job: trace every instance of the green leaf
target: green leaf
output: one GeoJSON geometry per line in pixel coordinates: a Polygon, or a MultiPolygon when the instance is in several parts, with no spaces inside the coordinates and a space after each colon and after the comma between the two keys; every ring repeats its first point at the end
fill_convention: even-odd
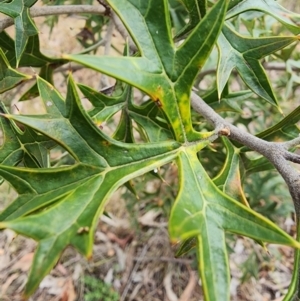
{"type": "Polygon", "coordinates": [[[229,301],[229,293],[228,289],[230,278],[228,266],[228,260],[226,250],[225,231],[227,231],[241,235],[248,236],[256,240],[285,244],[299,248],[300,244],[275,225],[270,221],[226,195],[217,188],[208,176],[199,161],[196,155],[192,149],[186,149],[179,152],[178,160],[180,183],[180,189],[175,203],[172,209],[169,224],[169,232],[173,240],[185,240],[193,237],[197,237],[197,247],[199,259],[199,268],[206,300],[213,300],[229,301]]]}
{"type": "Polygon", "coordinates": [[[231,1],[230,8],[226,15],[226,19],[229,19],[246,11],[251,10],[261,11],[272,16],[287,27],[292,33],[296,34],[300,34],[300,28],[294,20],[300,19],[300,15],[293,12],[289,11],[281,6],[277,1],[271,0],[237,0],[231,1]]]}
{"type": "MultiPolygon", "coordinates": [[[[19,63],[19,67],[24,67],[28,66],[33,67],[42,67],[46,66],[54,68],[66,63],[66,60],[59,58],[54,58],[48,57],[42,54],[40,50],[39,35],[35,35],[30,37],[29,36],[26,46],[22,55],[19,63]]],[[[15,41],[4,31],[0,33],[0,46],[5,53],[10,63],[15,68],[17,60],[16,59],[15,46],[16,48],[15,41]]]]}
{"type": "Polygon", "coordinates": [[[262,138],[269,141],[285,141],[293,139],[299,136],[299,128],[297,125],[300,119],[300,107],[298,107],[286,116],[280,121],[271,127],[256,135],[257,137],[262,138]]]}
{"type": "MultiPolygon", "coordinates": [[[[1,227],[8,227],[19,233],[33,238],[39,242],[26,288],[26,295],[31,294],[41,280],[57,262],[59,256],[68,244],[72,245],[86,256],[91,256],[93,241],[93,230],[108,198],[116,189],[134,177],[141,175],[169,162],[175,158],[180,145],[174,141],[170,141],[162,143],[142,144],[129,144],[118,142],[107,136],[92,122],[88,114],[84,111],[77,93],[75,84],[72,79],[69,80],[66,104],[62,100],[57,91],[43,80],[38,78],[38,85],[41,97],[48,111],[46,115],[38,116],[4,115],[7,119],[19,122],[52,139],[69,151],[77,161],[75,165],[48,169],[15,168],[2,165],[0,169],[0,175],[11,183],[19,194],[18,198],[1,213],[1,227]],[[62,212],[67,212],[70,218],[66,219],[62,212]],[[32,227],[32,224],[39,224],[41,227],[32,227]],[[60,108],[65,104],[65,109],[60,108]],[[46,105],[51,102],[51,106],[46,105]],[[60,113],[59,108],[64,113],[60,113]]],[[[208,143],[200,142],[204,146],[208,143]]]]}
{"type": "Polygon", "coordinates": [[[163,116],[160,117],[160,111],[159,106],[151,101],[147,101],[144,105],[140,106],[136,106],[133,104],[129,105],[129,116],[140,126],[141,126],[145,133],[147,141],[152,142],[171,140],[175,138],[172,133],[168,127],[168,124],[163,116]]]}
{"type": "Polygon", "coordinates": [[[122,111],[118,126],[113,136],[113,138],[119,141],[125,142],[128,143],[133,143],[135,139],[134,139],[132,122],[131,118],[129,116],[128,112],[125,107],[122,111]]]}
{"type": "MultiPolygon", "coordinates": [[[[56,145],[54,141],[44,136],[39,134],[28,127],[24,127],[22,131],[13,121],[1,119],[1,123],[3,134],[4,143],[0,149],[0,163],[11,166],[15,166],[21,163],[21,164],[25,166],[34,168],[49,167],[49,153],[50,149],[56,145]]],[[[5,108],[1,103],[0,108],[1,113],[7,113],[5,108]]]]}
{"type": "Polygon", "coordinates": [[[183,36],[191,31],[200,21],[205,15],[207,11],[207,0],[180,0],[184,6],[187,11],[189,16],[189,20],[187,24],[176,34],[175,39],[179,39],[178,38],[183,36]]]}
{"type": "MultiPolygon", "coordinates": [[[[235,187],[234,183],[241,184],[242,151],[227,143],[227,159],[222,172],[216,179],[217,184],[222,186],[224,192],[218,189],[206,173],[197,156],[198,152],[210,143],[208,138],[212,133],[203,134],[194,130],[191,120],[190,95],[193,82],[209,56],[223,27],[221,38],[224,44],[222,65],[226,83],[233,67],[243,70],[246,83],[253,85],[249,77],[254,75],[255,88],[272,104],[276,104],[275,97],[258,60],[265,56],[297,40],[297,38],[244,39],[223,23],[229,1],[220,0],[206,13],[206,1],[183,0],[191,14],[192,5],[205,4],[204,8],[195,14],[192,27],[183,44],[177,45],[173,42],[168,0],[141,1],[137,0],[107,0],[108,4],[116,11],[137,46],[138,52],[132,57],[100,57],[85,55],[64,55],[66,59],[75,61],[118,79],[117,88],[120,93],[108,96],[80,84],[80,89],[94,107],[88,113],[83,107],[73,79],[69,78],[66,101],[50,83],[37,76],[37,85],[31,91],[38,91],[47,113],[43,115],[26,116],[3,113],[5,141],[1,155],[4,161],[10,150],[19,150],[20,144],[9,136],[13,132],[15,124],[21,124],[27,128],[25,145],[28,151],[25,168],[0,165],[0,176],[10,182],[19,196],[0,215],[0,228],[8,228],[36,240],[38,244],[25,292],[26,296],[31,294],[45,275],[53,268],[63,250],[70,245],[89,258],[92,254],[93,234],[99,217],[107,201],[114,191],[134,178],[177,159],[179,170],[179,192],[171,212],[169,230],[172,239],[184,241],[180,252],[190,249],[189,242],[195,243],[199,259],[199,267],[206,300],[228,301],[230,275],[226,248],[225,233],[230,232],[260,240],[289,245],[300,249],[300,244],[271,222],[228,195],[244,200],[239,186],[235,187]],[[47,164],[42,152],[35,152],[42,145],[47,145],[48,140],[61,146],[74,158],[75,164],[67,166],[44,168],[47,164]],[[110,119],[118,111],[122,111],[117,129],[111,137],[99,128],[102,122],[110,119]],[[133,103],[133,85],[151,98],[139,107],[133,103]],[[225,65],[224,55],[227,46],[231,56],[234,51],[235,58],[226,60],[234,63],[231,69],[225,65]],[[146,143],[134,143],[133,124],[137,125],[137,129],[146,143]],[[245,72],[241,63],[251,65],[245,72]],[[32,140],[32,147],[26,144],[32,140]]],[[[51,81],[51,70],[45,68],[61,62],[46,58],[39,52],[38,39],[34,36],[29,38],[20,62],[24,59],[24,64],[34,61],[51,81]]],[[[12,55],[11,40],[5,41],[0,34],[0,43],[5,44],[7,57],[12,55]]],[[[234,95],[239,100],[246,96],[242,94],[234,95]]],[[[4,163],[11,164],[11,158],[4,163]]]]}
{"type": "Polygon", "coordinates": [[[15,23],[16,35],[15,51],[16,55],[16,65],[17,67],[25,48],[27,43],[30,36],[38,35],[38,31],[33,21],[30,16],[30,7],[38,1],[36,0],[31,1],[19,0],[13,0],[8,3],[0,3],[0,12],[1,12],[13,18],[15,23]]]}
{"type": "Polygon", "coordinates": [[[217,112],[231,111],[232,112],[242,113],[243,112],[242,105],[244,101],[248,99],[253,95],[252,91],[248,90],[233,92],[229,93],[226,88],[223,91],[221,95],[221,99],[219,100],[218,92],[217,88],[214,88],[213,90],[202,96],[203,100],[208,104],[217,112]]]}
{"type": "Polygon", "coordinates": [[[274,169],[274,166],[270,163],[271,162],[264,157],[262,156],[256,159],[243,158],[244,168],[245,166],[245,171],[247,174],[248,175],[253,173],[257,173],[257,172],[270,170],[274,169]]]}
{"type": "Polygon", "coordinates": [[[134,142],[134,138],[132,123],[133,119],[143,129],[144,133],[147,137],[147,141],[156,142],[174,138],[168,129],[167,125],[157,118],[160,111],[158,106],[153,101],[149,101],[140,107],[133,104],[133,91],[132,87],[126,85],[122,92],[117,96],[110,97],[94,90],[86,86],[78,85],[81,91],[92,104],[94,108],[88,112],[89,114],[96,125],[101,128],[101,124],[109,119],[113,115],[120,110],[122,110],[122,114],[116,131],[114,134],[114,139],[125,142],[130,143],[134,142]]]}
{"type": "Polygon", "coordinates": [[[218,186],[223,192],[232,198],[239,201],[246,206],[249,206],[248,202],[244,193],[242,185],[242,179],[243,175],[242,172],[243,168],[242,163],[240,156],[240,149],[234,147],[228,139],[222,138],[223,142],[225,145],[227,153],[226,160],[220,172],[213,180],[214,184],[218,186]]]}
{"type": "Polygon", "coordinates": [[[171,27],[169,17],[167,1],[153,0],[145,3],[136,0],[124,1],[110,0],[109,3],[124,23],[135,42],[141,54],[141,57],[127,57],[119,58],[90,56],[86,55],[64,55],[65,58],[70,59],[107,74],[136,87],[148,94],[159,106],[171,124],[176,140],[181,142],[201,139],[201,134],[194,131],[191,124],[190,101],[189,97],[193,81],[199,71],[208,57],[218,36],[225,16],[227,1],[220,1],[211,9],[194,29],[180,47],[176,48],[171,38],[171,27]]]}
{"type": "Polygon", "coordinates": [[[180,2],[176,0],[169,0],[169,10],[172,21],[172,24],[176,33],[178,33],[186,24],[186,20],[187,14],[185,9],[184,6],[182,6],[180,2]]]}
{"type": "MultiPolygon", "coordinates": [[[[28,38],[28,41],[20,59],[19,67],[34,67],[41,68],[39,73],[40,77],[41,77],[50,83],[53,83],[53,73],[54,69],[60,66],[66,62],[66,60],[48,57],[44,55],[40,52],[39,35],[35,35],[28,38]]],[[[17,63],[15,49],[15,41],[4,31],[0,33],[0,45],[12,67],[16,67],[17,63]]],[[[20,97],[20,101],[30,99],[38,96],[39,91],[36,83],[20,97]]]]}
{"type": "Polygon", "coordinates": [[[191,250],[196,247],[196,238],[193,237],[183,241],[180,245],[176,252],[175,256],[178,257],[182,256],[189,252],[191,250]]]}
{"type": "MultiPolygon", "coordinates": [[[[1,129],[3,133],[3,143],[0,149],[0,162],[3,164],[12,166],[16,165],[21,161],[23,156],[19,141],[15,136],[16,132],[20,134],[20,130],[18,130],[16,125],[8,120],[2,118],[0,119],[1,125],[1,129]]],[[[2,103],[1,104],[1,113],[7,113],[2,103]]]]}
{"type": "Polygon", "coordinates": [[[28,80],[32,78],[31,76],[23,74],[17,71],[12,68],[11,67],[1,48],[0,49],[0,93],[2,93],[13,88],[14,87],[19,84],[26,80],[28,80]]]}
{"type": "MultiPolygon", "coordinates": [[[[48,82],[52,84],[53,84],[53,68],[52,66],[48,64],[40,68],[39,77],[40,77],[44,79],[48,82]]],[[[32,99],[38,96],[39,95],[39,91],[37,82],[29,88],[20,98],[19,101],[28,100],[32,99]]]]}
{"type": "Polygon", "coordinates": [[[255,93],[272,104],[277,106],[277,101],[267,76],[259,60],[268,55],[285,47],[298,40],[298,37],[281,37],[259,38],[249,38],[241,36],[227,25],[225,23],[218,41],[219,59],[217,73],[217,84],[219,95],[220,96],[226,84],[233,69],[235,68],[247,86],[255,93]]]}
{"type": "Polygon", "coordinates": [[[118,96],[113,96],[111,97],[99,92],[98,92],[87,86],[81,85],[77,85],[83,94],[91,103],[93,105],[93,109],[89,111],[89,115],[97,126],[101,126],[102,123],[106,121],[110,118],[117,112],[123,108],[125,104],[127,94],[125,90],[118,96]]]}
{"type": "MultiPolygon", "coordinates": [[[[293,273],[290,285],[289,286],[288,291],[285,296],[283,300],[284,301],[295,301],[299,300],[299,291],[300,283],[299,273],[300,259],[300,252],[299,250],[295,250],[294,259],[294,266],[293,273]]],[[[297,226],[297,238],[298,242],[300,238],[300,227],[298,224],[297,226]]]]}

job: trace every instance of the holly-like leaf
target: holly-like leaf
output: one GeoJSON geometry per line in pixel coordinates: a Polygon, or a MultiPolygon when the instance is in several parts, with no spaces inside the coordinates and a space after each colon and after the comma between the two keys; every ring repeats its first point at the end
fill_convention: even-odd
{"type": "Polygon", "coordinates": [[[218,91],[216,87],[215,89],[202,96],[203,100],[208,104],[217,112],[231,111],[232,112],[242,113],[243,112],[242,107],[243,102],[248,99],[253,95],[252,91],[248,90],[233,92],[230,93],[226,87],[223,91],[221,95],[221,99],[219,101],[218,91]]]}
{"type": "Polygon", "coordinates": [[[299,136],[299,128],[297,124],[300,119],[300,107],[298,107],[280,121],[271,127],[256,135],[260,138],[271,141],[285,141],[293,139],[299,136]]]}
{"type": "Polygon", "coordinates": [[[158,106],[154,101],[149,101],[142,106],[138,106],[133,103],[133,94],[132,87],[128,85],[124,87],[122,92],[117,96],[108,96],[98,92],[86,86],[78,85],[81,91],[92,104],[94,108],[88,112],[89,114],[96,125],[101,128],[101,124],[110,119],[118,111],[122,110],[122,115],[119,122],[116,133],[114,135],[114,139],[130,143],[134,141],[133,135],[132,120],[134,120],[142,129],[147,138],[145,142],[148,141],[154,142],[163,141],[170,139],[174,139],[167,125],[163,120],[163,118],[159,118],[160,111],[158,106]]]}
{"type": "MultiPolygon", "coordinates": [[[[54,70],[52,65],[51,65],[48,64],[40,68],[39,76],[44,79],[48,82],[52,84],[53,82],[53,72],[54,70]]],[[[37,83],[35,83],[20,97],[19,101],[28,100],[32,99],[38,96],[39,95],[39,91],[37,83]]]]}
{"type": "Polygon", "coordinates": [[[205,16],[201,21],[191,32],[185,41],[177,48],[172,41],[171,30],[167,1],[153,0],[146,3],[134,0],[126,1],[109,0],[109,3],[122,20],[132,36],[141,54],[141,57],[125,57],[121,58],[103,57],[98,57],[86,55],[65,55],[64,57],[105,73],[136,87],[148,94],[159,106],[170,123],[177,141],[189,141],[200,139],[201,135],[192,128],[189,96],[194,79],[208,57],[221,29],[225,15],[227,5],[226,1],[219,1],[205,16]],[[174,102],[169,100],[174,98],[174,102]]]}
{"type": "Polygon", "coordinates": [[[244,156],[243,160],[245,169],[245,171],[247,174],[248,175],[252,173],[256,173],[257,172],[270,170],[274,169],[274,167],[265,157],[261,156],[261,157],[254,159],[245,158],[244,156]]]}
{"type": "Polygon", "coordinates": [[[226,19],[229,19],[243,12],[251,10],[261,11],[272,16],[287,27],[292,33],[296,34],[300,34],[300,28],[295,21],[300,19],[300,15],[290,11],[281,6],[277,1],[269,0],[235,0],[230,2],[228,11],[226,15],[226,19]]]}
{"type": "MultiPolygon", "coordinates": [[[[0,162],[5,165],[15,166],[21,163],[25,166],[34,168],[49,167],[49,152],[56,144],[53,140],[40,134],[28,127],[21,128],[12,121],[3,119],[1,121],[4,139],[4,143],[1,148],[0,157],[0,162]]],[[[49,97],[45,105],[51,108],[47,111],[51,111],[52,102],[51,102],[49,97]]],[[[3,105],[1,105],[1,113],[8,114],[8,113],[3,105]]],[[[44,84],[49,87],[42,79],[38,79],[40,86],[44,84]]],[[[48,92],[52,94],[51,99],[55,96],[59,97],[53,90],[48,92]]],[[[41,88],[41,93],[46,90],[41,88]]],[[[42,96],[47,97],[47,94],[42,96]]],[[[61,98],[58,100],[62,101],[61,98]]]]}
{"type": "MultiPolygon", "coordinates": [[[[48,57],[42,54],[40,50],[39,38],[38,34],[33,36],[29,37],[25,48],[20,59],[19,67],[34,67],[41,68],[39,74],[42,78],[51,83],[53,83],[53,75],[54,69],[60,66],[66,62],[66,60],[48,57]]],[[[16,67],[17,61],[15,50],[15,41],[4,31],[0,33],[0,46],[4,52],[11,66],[16,67]]],[[[37,83],[36,83],[31,87],[20,97],[20,101],[30,99],[38,96],[38,91],[37,83]]]]}
{"type": "Polygon", "coordinates": [[[189,16],[189,20],[187,24],[177,33],[175,38],[178,38],[183,36],[191,31],[200,21],[205,15],[207,11],[207,0],[180,0],[184,6],[187,11],[189,16]]]}
{"type": "Polygon", "coordinates": [[[195,237],[197,238],[197,242],[196,247],[198,251],[199,269],[201,276],[204,293],[207,300],[211,301],[218,300],[222,301],[229,300],[229,293],[228,289],[230,278],[225,238],[225,231],[250,237],[256,240],[278,243],[299,247],[299,243],[293,239],[270,221],[226,195],[218,189],[209,177],[199,161],[195,153],[190,149],[186,149],[179,153],[178,160],[180,183],[180,189],[175,203],[172,210],[169,222],[169,232],[173,240],[184,240],[195,237]]]}
{"type": "Polygon", "coordinates": [[[19,194],[18,198],[1,213],[2,227],[8,227],[22,234],[36,239],[39,243],[26,289],[26,294],[31,294],[41,280],[55,264],[60,254],[68,244],[72,244],[86,256],[91,256],[93,240],[93,229],[106,201],[113,191],[132,178],[152,170],[174,159],[176,155],[176,149],[181,145],[173,141],[156,144],[127,144],[115,141],[102,133],[90,119],[89,115],[85,113],[77,94],[75,85],[71,78],[69,82],[66,107],[62,114],[58,109],[63,103],[51,85],[46,85],[42,79],[38,79],[40,93],[48,111],[48,115],[38,116],[5,115],[7,119],[16,121],[36,130],[54,140],[70,152],[77,161],[76,165],[58,168],[46,169],[17,168],[4,166],[0,167],[0,175],[11,183],[19,194]],[[33,222],[42,225],[34,229],[30,226],[33,222]],[[70,218],[66,219],[64,214],[57,213],[67,212],[70,218]],[[46,106],[47,102],[51,102],[52,106],[46,106]]]}
{"type": "MultiPolygon", "coordinates": [[[[63,65],[67,61],[60,58],[52,58],[44,55],[40,50],[39,36],[36,35],[29,37],[29,38],[19,63],[19,67],[24,67],[28,66],[33,67],[43,67],[47,65],[59,67],[62,63],[63,65]]],[[[4,31],[0,33],[0,45],[10,63],[14,67],[16,67],[16,55],[14,50],[16,46],[14,40],[4,31]]]]}
{"type": "Polygon", "coordinates": [[[120,95],[111,97],[104,94],[96,91],[89,87],[84,85],[77,85],[85,97],[90,101],[93,106],[93,109],[89,111],[89,115],[90,115],[93,121],[97,126],[101,126],[101,124],[110,119],[115,113],[119,111],[124,107],[127,95],[125,89],[120,95]]]}
{"type": "MultiPolygon", "coordinates": [[[[45,168],[49,167],[49,153],[50,149],[57,145],[52,140],[26,127],[23,131],[14,123],[8,120],[2,120],[2,128],[4,136],[4,143],[0,150],[1,150],[0,160],[1,164],[7,165],[14,166],[21,164],[27,167],[38,168],[44,167],[45,168]]],[[[5,108],[2,108],[3,113],[5,108]]]]}
{"type": "Polygon", "coordinates": [[[225,162],[222,169],[218,175],[213,179],[214,184],[218,186],[220,190],[221,190],[226,194],[232,198],[239,201],[246,206],[249,206],[247,200],[243,191],[242,182],[242,162],[240,158],[240,150],[232,145],[231,142],[223,138],[223,141],[225,145],[227,154],[225,162]]]}
{"type": "Polygon", "coordinates": [[[130,104],[128,109],[129,111],[129,115],[143,130],[146,136],[146,140],[150,142],[171,140],[175,138],[169,128],[164,116],[160,116],[160,110],[158,105],[150,100],[141,106],[136,106],[132,103],[130,104]]]}
{"type": "Polygon", "coordinates": [[[18,64],[26,46],[28,40],[30,36],[38,35],[38,31],[33,21],[30,16],[30,7],[35,4],[38,0],[25,1],[27,0],[13,0],[8,3],[0,3],[0,12],[1,12],[13,18],[14,19],[16,34],[15,52],[16,54],[16,67],[18,64]]]}
{"type": "MultiPolygon", "coordinates": [[[[50,168],[20,168],[2,165],[0,169],[0,175],[13,185],[19,196],[0,215],[0,228],[10,228],[39,242],[26,288],[26,295],[31,294],[41,280],[55,264],[66,246],[71,245],[87,257],[91,256],[93,241],[93,230],[109,196],[119,187],[134,178],[170,162],[176,160],[179,167],[179,192],[171,214],[169,229],[172,239],[187,240],[194,238],[199,257],[199,267],[206,299],[210,301],[229,301],[229,271],[225,240],[225,231],[245,235],[254,239],[289,245],[300,249],[300,244],[272,223],[219,190],[206,173],[199,161],[197,153],[210,143],[209,138],[213,133],[201,133],[194,130],[191,120],[190,97],[193,81],[209,56],[217,40],[224,23],[228,1],[218,1],[191,31],[184,42],[178,46],[173,42],[168,0],[107,0],[109,4],[120,17],[138,48],[138,52],[132,57],[119,57],[79,55],[64,55],[66,59],[75,61],[102,72],[128,84],[119,94],[109,97],[83,86],[79,87],[95,107],[87,113],[83,107],[72,78],[69,79],[66,100],[64,100],[51,84],[37,76],[37,86],[47,114],[30,116],[2,114],[8,121],[20,123],[64,148],[76,160],[73,165],[50,168]],[[97,123],[111,117],[118,110],[123,110],[117,131],[111,136],[104,133],[97,123]],[[137,106],[132,103],[132,85],[145,93],[151,98],[143,105],[137,106]],[[136,143],[132,136],[131,120],[136,122],[148,143],[136,143]]],[[[231,153],[233,163],[226,174],[231,183],[236,177],[240,161],[236,162],[237,150],[231,153]]],[[[258,61],[255,44],[248,44],[258,61]]]]}
{"type": "Polygon", "coordinates": [[[31,79],[31,76],[26,75],[19,72],[13,69],[10,65],[6,57],[1,48],[0,49],[0,93],[4,93],[3,92],[11,89],[17,85],[23,82],[23,81],[31,79]]]}
{"type": "Polygon", "coordinates": [[[259,60],[268,55],[285,47],[298,40],[298,37],[282,37],[254,38],[243,37],[225,24],[218,40],[219,58],[217,73],[217,85],[219,94],[220,96],[226,84],[233,69],[236,69],[239,74],[247,86],[255,93],[272,104],[277,106],[277,101],[267,76],[259,60]]]}

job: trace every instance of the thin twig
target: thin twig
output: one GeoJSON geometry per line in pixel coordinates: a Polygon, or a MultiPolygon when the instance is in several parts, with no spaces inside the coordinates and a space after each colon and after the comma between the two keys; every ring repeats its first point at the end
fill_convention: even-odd
{"type": "MultiPolygon", "coordinates": [[[[52,6],[34,7],[30,9],[30,14],[32,18],[43,16],[55,15],[68,14],[84,14],[84,13],[104,15],[106,11],[106,10],[103,6],[85,5],[60,5],[56,6],[52,6]]],[[[4,30],[6,28],[14,24],[14,20],[12,18],[8,17],[3,17],[5,18],[0,19],[0,32],[4,30]]]]}
{"type": "MultiPolygon", "coordinates": [[[[111,19],[108,24],[106,33],[105,37],[104,54],[104,55],[108,55],[110,54],[112,41],[113,33],[115,26],[113,21],[111,19]]],[[[101,77],[101,80],[99,90],[104,87],[108,87],[110,84],[108,78],[108,76],[103,74],[101,77]]]]}
{"type": "Polygon", "coordinates": [[[133,260],[136,261],[141,261],[145,262],[149,261],[153,261],[168,262],[182,264],[190,264],[194,261],[190,259],[179,258],[169,257],[164,257],[166,256],[158,257],[148,256],[143,258],[139,257],[134,257],[133,260]]]}
{"type": "Polygon", "coordinates": [[[75,54],[85,54],[94,50],[95,50],[101,46],[105,45],[106,41],[105,38],[100,40],[99,41],[87,48],[86,48],[81,51],[75,54]]]}
{"type": "MultiPolygon", "coordinates": [[[[293,146],[298,145],[298,138],[297,138],[285,143],[279,142],[270,142],[266,141],[239,129],[235,126],[228,122],[215,112],[210,106],[206,104],[202,98],[192,91],[191,100],[191,104],[194,110],[199,113],[211,124],[216,128],[224,127],[226,134],[229,138],[238,142],[261,154],[271,162],[281,175],[285,181],[288,187],[294,203],[297,219],[300,220],[300,177],[299,172],[292,167],[287,161],[300,162],[300,156],[289,152],[287,148],[293,146]]],[[[221,136],[223,131],[218,131],[221,136]]]]}
{"type": "Polygon", "coordinates": [[[286,142],[283,142],[283,145],[287,148],[285,149],[289,149],[300,145],[300,136],[296,138],[286,142]]]}
{"type": "Polygon", "coordinates": [[[111,16],[113,21],[115,25],[116,30],[119,32],[126,42],[127,41],[128,41],[129,47],[132,53],[135,53],[137,50],[137,48],[127,30],[124,25],[121,21],[118,15],[113,11],[111,11],[111,16]]]}
{"type": "MultiPolygon", "coordinates": [[[[276,71],[283,71],[281,72],[287,71],[286,64],[284,63],[274,62],[270,62],[272,63],[264,63],[263,66],[265,70],[276,71]]],[[[214,68],[209,68],[211,69],[204,70],[199,73],[199,76],[202,78],[207,75],[214,74],[216,74],[217,70],[214,68]]],[[[295,72],[300,72],[300,68],[295,66],[292,66],[291,69],[295,72]]],[[[234,69],[233,72],[236,72],[234,69]]]]}
{"type": "Polygon", "coordinates": [[[110,21],[107,27],[107,29],[105,39],[106,41],[104,51],[104,55],[109,55],[111,50],[112,38],[114,29],[115,25],[114,27],[114,22],[110,21]]]}
{"type": "Polygon", "coordinates": [[[142,260],[145,256],[145,253],[146,255],[148,249],[148,245],[145,245],[139,257],[141,260],[137,261],[133,268],[126,285],[120,299],[120,301],[124,301],[127,295],[131,285],[132,281],[134,275],[138,269],[140,265],[143,260],[142,260]]]}

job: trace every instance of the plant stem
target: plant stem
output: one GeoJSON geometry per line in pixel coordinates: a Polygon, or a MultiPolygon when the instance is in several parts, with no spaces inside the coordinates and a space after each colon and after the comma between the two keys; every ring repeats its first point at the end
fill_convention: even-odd
{"type": "MultiPolygon", "coordinates": [[[[300,161],[300,156],[292,153],[288,151],[288,148],[300,144],[300,139],[298,138],[292,140],[285,143],[283,142],[268,142],[253,135],[239,129],[224,119],[218,114],[199,96],[196,93],[192,92],[191,99],[191,104],[194,110],[199,113],[211,124],[216,128],[222,127],[230,131],[225,135],[229,138],[238,142],[261,154],[271,162],[281,175],[285,181],[288,187],[294,203],[297,219],[297,221],[300,220],[300,177],[299,172],[292,167],[287,161],[299,163],[300,161]]],[[[223,131],[218,131],[221,136],[223,131]]]]}
{"type": "MultiPolygon", "coordinates": [[[[30,9],[30,14],[32,18],[43,16],[55,15],[68,14],[84,14],[84,13],[104,15],[106,11],[106,10],[103,6],[85,5],[59,5],[55,6],[52,6],[34,7],[30,9]]],[[[3,17],[5,18],[0,19],[0,32],[4,30],[6,28],[14,24],[14,20],[12,18],[8,17],[3,17]]]]}

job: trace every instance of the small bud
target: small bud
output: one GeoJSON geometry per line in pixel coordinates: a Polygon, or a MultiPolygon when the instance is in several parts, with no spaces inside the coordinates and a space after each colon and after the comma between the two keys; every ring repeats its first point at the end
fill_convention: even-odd
{"type": "Polygon", "coordinates": [[[224,136],[230,136],[230,129],[227,127],[222,128],[224,129],[219,130],[218,134],[224,136]]]}

